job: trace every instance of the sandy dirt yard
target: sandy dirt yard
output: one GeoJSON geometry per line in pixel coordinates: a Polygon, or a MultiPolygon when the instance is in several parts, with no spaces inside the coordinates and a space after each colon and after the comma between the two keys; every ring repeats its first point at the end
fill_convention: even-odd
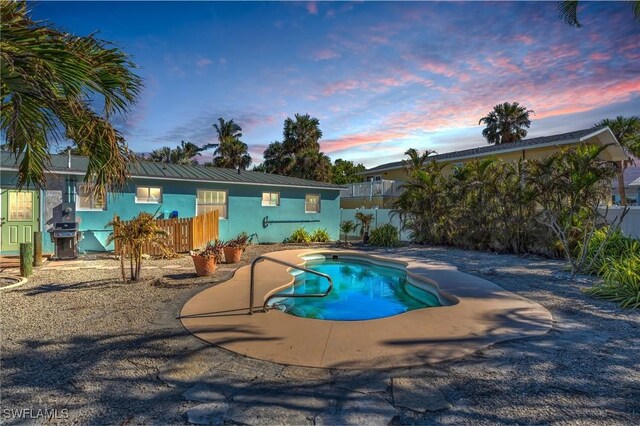
{"type": "MultiPolygon", "coordinates": [[[[195,277],[190,257],[144,261],[143,282],[120,283],[119,261],[109,258],[72,263],[47,262],[25,285],[0,292],[1,348],[1,423],[11,424],[279,424],[640,424],[640,311],[623,311],[614,304],[595,300],[579,291],[595,281],[588,276],[571,282],[557,260],[439,248],[412,246],[382,251],[452,263],[463,271],[486,278],[513,292],[544,305],[554,316],[554,328],[544,336],[496,344],[464,359],[410,368],[383,370],[335,370],[294,367],[250,359],[203,343],[185,331],[176,317],[184,302],[200,290],[228,279],[238,265],[222,265],[214,277],[195,277]]],[[[251,246],[244,257],[243,265],[262,253],[300,246],[278,245],[251,246]]]]}

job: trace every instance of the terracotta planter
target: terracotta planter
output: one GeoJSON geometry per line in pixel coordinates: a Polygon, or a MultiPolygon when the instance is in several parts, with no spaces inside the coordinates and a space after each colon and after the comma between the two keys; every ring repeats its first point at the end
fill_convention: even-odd
{"type": "Polygon", "coordinates": [[[202,256],[196,256],[192,255],[192,256],[197,276],[206,276],[211,275],[215,272],[216,268],[216,261],[214,257],[206,258],[202,256]]]}
{"type": "Polygon", "coordinates": [[[227,263],[236,263],[240,262],[243,251],[241,248],[231,247],[224,247],[223,250],[226,264],[227,263]]]}

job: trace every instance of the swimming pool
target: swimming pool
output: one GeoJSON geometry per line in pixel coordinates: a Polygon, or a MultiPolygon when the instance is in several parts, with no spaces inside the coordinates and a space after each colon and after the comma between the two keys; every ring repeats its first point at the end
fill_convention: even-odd
{"type": "MultiPolygon", "coordinates": [[[[329,275],[333,281],[333,289],[326,297],[297,298],[287,297],[273,299],[271,306],[286,313],[300,317],[317,319],[349,321],[374,319],[388,317],[412,310],[437,306],[441,306],[438,296],[430,292],[410,284],[405,272],[397,268],[375,264],[360,259],[350,258],[329,258],[315,256],[306,260],[305,267],[329,275]]],[[[310,273],[292,271],[296,278],[293,286],[280,293],[307,294],[324,293],[329,285],[326,279],[310,273]]]]}

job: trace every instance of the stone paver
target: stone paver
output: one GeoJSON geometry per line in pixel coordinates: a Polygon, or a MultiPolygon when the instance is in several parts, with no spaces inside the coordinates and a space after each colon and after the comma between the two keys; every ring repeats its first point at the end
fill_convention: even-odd
{"type": "Polygon", "coordinates": [[[358,394],[354,397],[340,402],[337,407],[330,412],[326,413],[321,413],[315,420],[315,425],[322,426],[351,425],[361,425],[374,426],[381,425],[388,426],[398,413],[396,409],[385,399],[376,395],[364,395],[358,394]]]}
{"type": "Polygon", "coordinates": [[[187,414],[189,423],[200,425],[222,425],[229,409],[229,407],[227,403],[223,401],[218,401],[198,405],[187,411],[187,414]]]}
{"type": "Polygon", "coordinates": [[[393,378],[393,396],[395,405],[415,411],[419,412],[444,410],[448,408],[449,404],[441,391],[427,379],[421,378],[393,378]]]}
{"type": "Polygon", "coordinates": [[[226,401],[226,396],[219,389],[210,385],[206,383],[198,383],[183,393],[184,398],[191,401],[205,402],[226,401]]]}
{"type": "Polygon", "coordinates": [[[347,370],[337,372],[334,377],[335,385],[340,388],[360,393],[375,393],[386,392],[390,384],[390,378],[388,372],[378,372],[374,371],[364,375],[362,370],[355,370],[351,371],[347,370]]]}

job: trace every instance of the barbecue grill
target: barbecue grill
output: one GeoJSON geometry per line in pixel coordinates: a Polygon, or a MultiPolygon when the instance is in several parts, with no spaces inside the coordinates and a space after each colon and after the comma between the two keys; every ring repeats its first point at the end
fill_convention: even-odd
{"type": "Polygon", "coordinates": [[[75,203],[62,203],[62,222],[55,222],[53,227],[49,230],[54,247],[54,259],[73,259],[77,258],[78,237],[79,237],[78,226],[75,216],[75,203]]]}

